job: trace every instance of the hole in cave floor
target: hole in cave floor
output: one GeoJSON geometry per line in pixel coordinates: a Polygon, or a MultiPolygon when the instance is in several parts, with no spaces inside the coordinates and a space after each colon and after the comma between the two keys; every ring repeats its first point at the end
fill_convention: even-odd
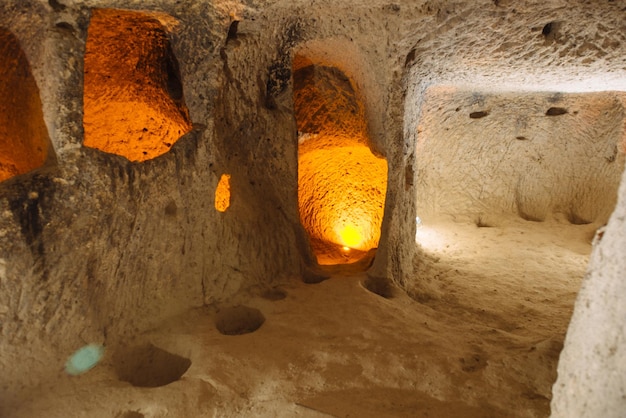
{"type": "Polygon", "coordinates": [[[420,279],[407,277],[408,293],[393,287],[391,298],[380,297],[377,286],[365,286],[366,274],[336,275],[312,287],[296,279],[279,283],[287,297],[275,299],[250,294],[244,304],[261,312],[266,320],[262,327],[248,335],[224,336],[214,326],[217,309],[208,307],[192,310],[141,336],[145,340],[193,361],[182,379],[165,386],[149,389],[120,386],[106,362],[78,379],[64,379],[33,398],[27,407],[11,416],[20,417],[39,412],[69,416],[111,417],[130,410],[147,417],[172,416],[250,416],[371,417],[442,416],[485,417],[548,417],[552,385],[556,377],[556,365],[577,292],[586,267],[596,225],[572,225],[564,223],[511,220],[485,228],[459,223],[424,224],[417,232],[417,239],[426,254],[415,262],[420,279]]]}

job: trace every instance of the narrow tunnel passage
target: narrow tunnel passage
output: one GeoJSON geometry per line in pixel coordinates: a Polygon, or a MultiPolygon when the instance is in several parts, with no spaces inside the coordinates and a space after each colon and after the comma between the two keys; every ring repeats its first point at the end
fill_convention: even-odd
{"type": "Polygon", "coordinates": [[[415,239],[421,255],[414,262],[414,276],[406,281],[405,287],[413,299],[437,311],[486,328],[475,341],[476,356],[462,359],[463,370],[482,370],[491,375],[499,362],[506,363],[509,370],[516,370],[515,376],[499,371],[503,378],[523,382],[528,400],[514,399],[519,409],[537,409],[536,416],[548,416],[560,356],[578,292],[590,267],[590,254],[602,238],[606,224],[615,208],[624,166],[624,156],[621,151],[624,110],[614,92],[569,93],[563,92],[492,92],[453,86],[436,86],[428,89],[421,104],[421,116],[413,128],[416,133],[416,214],[419,218],[415,239]],[[513,343],[522,348],[512,350],[513,343]]]}
{"type": "Polygon", "coordinates": [[[349,79],[337,68],[314,65],[299,55],[294,60],[294,103],[299,134],[298,159],[298,192],[300,219],[308,233],[312,249],[320,265],[346,264],[360,260],[372,249],[377,247],[383,218],[387,179],[387,164],[384,158],[376,157],[368,147],[367,129],[363,106],[349,79]]]}

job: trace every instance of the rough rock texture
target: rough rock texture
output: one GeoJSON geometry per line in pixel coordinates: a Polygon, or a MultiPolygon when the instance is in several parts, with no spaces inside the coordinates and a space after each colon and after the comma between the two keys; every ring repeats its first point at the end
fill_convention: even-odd
{"type": "MultiPolygon", "coordinates": [[[[34,77],[40,87],[44,117],[58,156],[57,166],[2,185],[0,254],[3,266],[0,287],[2,399],[17,402],[33,387],[57,373],[59,360],[87,341],[111,344],[187,308],[211,303],[234,294],[241,288],[297,273],[301,267],[294,233],[297,229],[295,129],[282,112],[273,112],[259,103],[258,89],[240,84],[246,77],[228,73],[228,64],[240,59],[260,64],[254,54],[244,53],[229,61],[224,46],[232,17],[206,3],[170,4],[168,12],[181,18],[176,37],[171,38],[172,48],[179,60],[185,95],[194,92],[186,102],[195,128],[173,145],[170,152],[144,163],[132,163],[118,156],[82,147],[83,62],[90,6],[103,6],[102,2],[69,4],[54,9],[45,2],[4,2],[0,19],[18,38],[32,66],[34,77]],[[214,209],[214,194],[220,174],[231,173],[231,206],[225,214],[214,209]],[[249,96],[248,103],[257,103],[259,115],[250,114],[248,104],[237,111],[226,108],[249,96]],[[25,373],[24,365],[41,362],[37,375],[25,373]],[[190,51],[205,51],[200,56],[190,51]]],[[[234,64],[237,72],[251,67],[250,62],[234,64]]]]}
{"type": "Polygon", "coordinates": [[[297,55],[294,59],[294,99],[294,108],[298,130],[298,203],[301,222],[307,232],[318,263],[323,264],[337,264],[354,249],[362,254],[378,245],[384,211],[387,177],[387,165],[385,160],[371,153],[363,105],[350,80],[339,69],[311,64],[297,68],[306,58],[297,55]]]}
{"type": "MultiPolygon", "coordinates": [[[[476,135],[502,107],[469,109],[474,92],[495,105],[504,97],[515,97],[540,116],[528,119],[529,131],[539,135],[523,141],[508,124],[506,142],[538,153],[536,142],[552,136],[545,129],[565,130],[564,121],[583,122],[571,131],[590,160],[578,180],[559,183],[573,187],[557,199],[545,190],[545,182],[523,176],[515,166],[537,155],[521,153],[510,161],[511,172],[525,182],[521,201],[501,178],[475,177],[456,213],[473,218],[483,209],[471,202],[481,181],[497,192],[489,210],[539,219],[550,212],[564,212],[573,223],[606,219],[614,198],[619,158],[614,152],[625,102],[615,102],[611,93],[586,96],[597,91],[626,92],[626,1],[504,0],[442,0],[337,2],[329,0],[312,1],[96,0],[2,0],[0,26],[16,37],[30,65],[41,99],[41,111],[56,157],[55,165],[0,183],[0,400],[18,405],[37,385],[56,376],[67,353],[88,342],[117,343],[187,309],[226,300],[252,286],[269,286],[279,278],[293,277],[315,264],[297,208],[297,129],[293,103],[292,59],[300,55],[313,64],[338,68],[352,81],[363,103],[369,141],[374,154],[386,157],[388,168],[387,193],[379,247],[370,276],[386,278],[407,289],[421,279],[412,269],[421,252],[415,244],[417,207],[430,198],[419,194],[420,179],[443,172],[419,172],[435,158],[420,154],[422,122],[439,123],[432,100],[441,100],[442,111],[463,107],[462,124],[450,123],[451,137],[463,139],[466,123],[476,135]],[[84,146],[84,62],[91,7],[166,13],[179,23],[167,36],[179,66],[184,101],[194,128],[161,156],[140,164],[84,146]],[[223,214],[214,209],[214,192],[221,174],[231,174],[231,206],[223,214]],[[584,183],[591,181],[593,166],[606,176],[595,182],[606,192],[590,194],[584,183]],[[560,92],[569,106],[548,102],[560,92]],[[451,98],[437,94],[443,86],[456,92],[451,98]],[[597,111],[598,121],[587,120],[597,111]],[[569,110],[580,106],[578,116],[569,110]]],[[[606,257],[595,254],[589,270],[608,287],[624,279],[617,266],[624,249],[616,237],[601,244],[606,257]]],[[[486,149],[452,173],[472,173],[474,162],[502,173],[497,164],[501,156],[486,149]]],[[[575,331],[566,344],[567,359],[574,359],[588,347],[577,344],[575,331]]],[[[574,404],[580,393],[558,391],[553,405],[574,404]]],[[[567,360],[559,373],[575,375],[588,364],[567,360]]],[[[599,374],[608,372],[609,352],[594,359],[599,374]]],[[[607,380],[607,393],[623,393],[623,382],[607,380]]],[[[609,303],[594,308],[611,318],[616,312],[609,303]]],[[[623,225],[615,218],[607,227],[607,238],[623,225]]],[[[584,318],[586,310],[580,301],[576,318],[584,318]]],[[[626,125],[621,121],[622,144],[626,143],[626,125]]],[[[578,174],[570,159],[561,165],[578,174]]],[[[440,127],[424,126],[424,133],[439,131],[440,127]]],[[[592,296],[596,281],[586,282],[592,296]]],[[[559,135],[562,146],[575,146],[559,135]]],[[[577,152],[568,148],[567,156],[578,158],[577,152]]],[[[533,172],[556,174],[548,169],[533,172]]]]}
{"type": "MultiPolygon", "coordinates": [[[[0,134],[0,181],[6,180],[14,176],[26,173],[44,165],[49,156],[50,143],[44,122],[38,88],[33,78],[29,64],[17,38],[8,30],[0,28],[0,54],[3,58],[0,65],[0,72],[3,76],[3,81],[0,85],[0,134]]],[[[52,153],[49,160],[55,160],[52,153]]]]}
{"type": "Polygon", "coordinates": [[[191,129],[187,108],[184,103],[178,62],[172,51],[168,37],[168,25],[175,29],[177,21],[167,14],[149,13],[107,9],[93,9],[89,25],[84,62],[84,113],[83,124],[85,131],[83,145],[99,149],[105,152],[124,156],[131,161],[145,161],[166,153],[177,140],[191,129]]]}
{"type": "Polygon", "coordinates": [[[557,93],[481,93],[441,86],[426,90],[423,115],[418,127],[417,162],[417,214],[425,221],[447,216],[458,220],[493,223],[497,217],[516,215],[528,220],[543,221],[557,214],[575,224],[606,223],[615,206],[617,191],[624,166],[622,147],[622,125],[626,116],[616,93],[567,94],[557,93]]]}
{"type": "Polygon", "coordinates": [[[343,135],[356,141],[362,140],[366,134],[367,126],[362,103],[351,82],[344,73],[336,68],[310,64],[300,68],[296,65],[307,58],[297,55],[294,59],[293,85],[294,107],[298,130],[301,134],[332,135],[343,135]]]}
{"type": "Polygon", "coordinates": [[[623,253],[626,245],[626,175],[625,173],[620,190],[619,202],[605,230],[597,236],[588,271],[582,285],[560,359],[558,370],[558,378],[553,388],[552,417],[586,416],[621,417],[626,409],[626,304],[623,299],[626,292],[626,258],[623,253]]]}

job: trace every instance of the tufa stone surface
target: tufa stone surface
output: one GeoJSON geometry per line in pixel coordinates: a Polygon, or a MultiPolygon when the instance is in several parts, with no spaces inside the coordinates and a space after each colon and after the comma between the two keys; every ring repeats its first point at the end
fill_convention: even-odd
{"type": "MultiPolygon", "coordinates": [[[[483,212],[540,219],[550,213],[564,212],[572,222],[601,221],[611,213],[626,136],[623,93],[626,89],[626,4],[623,0],[598,2],[572,1],[442,0],[385,2],[379,0],[339,3],[334,1],[74,0],[4,0],[0,12],[0,26],[18,40],[38,89],[44,122],[56,159],[53,163],[0,184],[0,398],[17,404],[28,400],[31,389],[55,376],[63,359],[86,341],[113,345],[149,328],[165,318],[197,306],[221,302],[252,286],[269,286],[278,277],[292,277],[316,265],[297,208],[297,124],[294,116],[292,72],[296,55],[306,57],[306,63],[336,68],[352,81],[361,100],[371,151],[387,160],[388,181],[379,247],[369,274],[405,288],[420,277],[413,273],[413,260],[420,255],[415,243],[415,218],[418,208],[431,215],[450,214],[471,217],[483,212]],[[85,58],[89,22],[95,7],[171,16],[164,20],[172,55],[177,60],[181,86],[192,128],[165,153],[141,164],[85,146],[85,58]],[[225,214],[214,210],[214,191],[222,173],[231,174],[231,205],[225,214]],[[461,196],[440,198],[434,192],[438,180],[461,196]],[[566,189],[561,195],[545,189],[553,180],[566,189]],[[541,140],[550,145],[550,151],[538,165],[541,140]],[[532,176],[514,165],[532,163],[532,176]],[[461,141],[448,149],[438,139],[461,141]],[[467,191],[446,183],[464,181],[467,191]],[[482,142],[475,136],[490,133],[482,142]],[[486,167],[493,175],[479,174],[486,167]]],[[[555,416],[615,415],[624,409],[624,347],[623,308],[624,188],[622,180],[622,197],[593,256],[565,346],[553,403],[555,416]]]]}

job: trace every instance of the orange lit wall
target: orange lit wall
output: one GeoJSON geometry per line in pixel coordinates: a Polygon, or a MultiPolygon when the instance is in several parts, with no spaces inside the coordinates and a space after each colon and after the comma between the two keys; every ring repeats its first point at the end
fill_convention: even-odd
{"type": "Polygon", "coordinates": [[[132,161],[145,161],[166,153],[177,140],[192,128],[184,101],[177,61],[171,49],[166,27],[161,21],[169,17],[145,13],[108,9],[93,9],[88,32],[84,70],[84,145],[123,156],[132,161]]]}
{"type": "Polygon", "coordinates": [[[44,123],[41,103],[37,86],[33,77],[26,57],[14,35],[8,31],[0,28],[0,181],[28,172],[43,165],[48,157],[49,145],[47,130],[44,123]]]}
{"type": "Polygon", "coordinates": [[[299,133],[298,200],[301,221],[308,233],[313,250],[320,264],[337,264],[354,260],[350,253],[363,255],[365,251],[377,247],[383,218],[387,179],[387,167],[386,160],[373,155],[368,145],[362,106],[348,78],[336,68],[308,65],[294,71],[294,100],[299,133]]]}
{"type": "Polygon", "coordinates": [[[215,191],[215,207],[217,211],[221,212],[225,212],[229,208],[230,204],[230,174],[222,174],[215,191]]]}

